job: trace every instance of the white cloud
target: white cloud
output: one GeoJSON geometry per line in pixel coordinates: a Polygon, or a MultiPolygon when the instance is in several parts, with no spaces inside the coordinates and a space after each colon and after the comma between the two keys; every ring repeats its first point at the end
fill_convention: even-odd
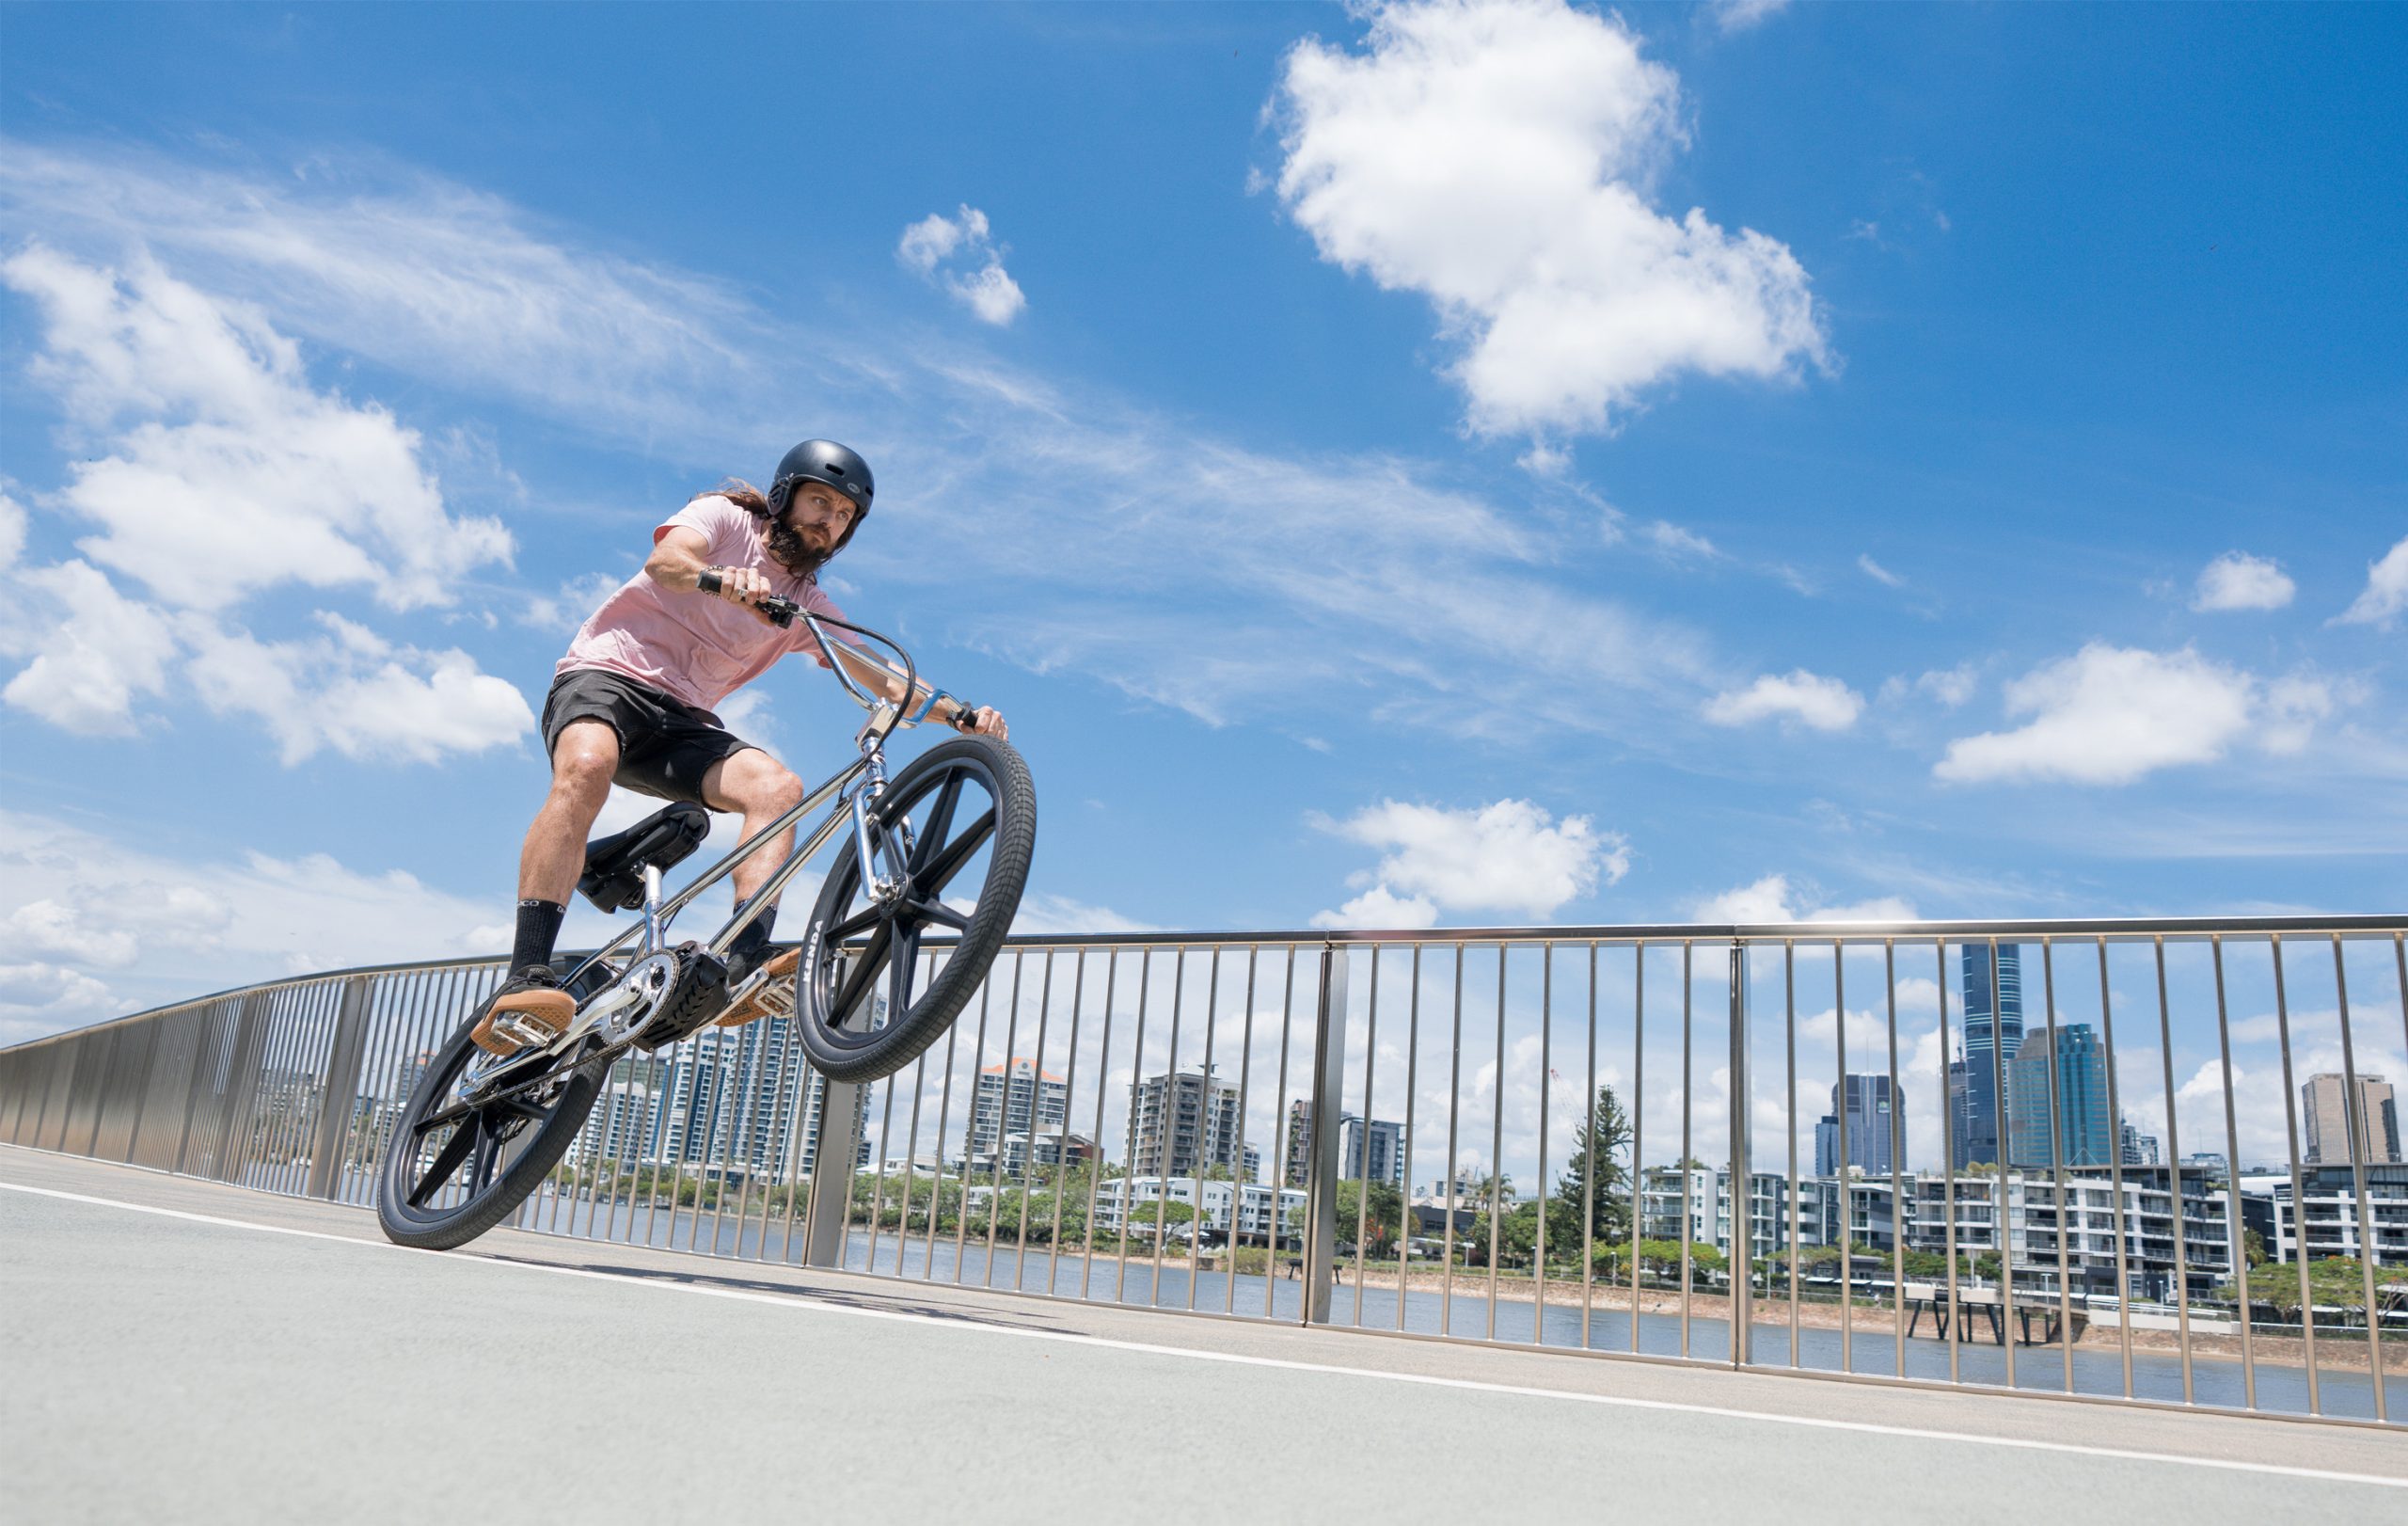
{"type": "Polygon", "coordinates": [[[525,596],[516,603],[515,617],[519,624],[565,636],[574,633],[626,580],[608,572],[595,571],[564,580],[553,595],[525,596]]]}
{"type": "Polygon", "coordinates": [[[167,622],[149,606],[122,597],[101,571],[77,559],[56,566],[16,572],[7,589],[42,617],[11,619],[0,638],[0,652],[34,659],[0,691],[0,698],[63,729],[82,735],[131,735],[135,729],[135,700],[165,691],[178,646],[167,622]]]}
{"type": "Polygon", "coordinates": [[[983,355],[882,344],[761,311],[712,281],[531,234],[527,215],[474,190],[367,162],[327,167],[305,179],[242,177],[186,163],[0,143],[0,210],[58,245],[173,251],[178,276],[267,304],[283,328],[454,389],[501,396],[578,429],[633,427],[706,458],[705,470],[784,444],[798,405],[861,420],[855,439],[896,484],[902,539],[865,536],[847,553],[896,595],[941,585],[965,641],[1035,672],[1071,671],[1210,723],[1298,715],[1334,684],[1358,688],[1372,713],[1397,723],[1486,736],[1544,724],[1614,737],[1639,752],[1666,752],[1665,708],[1687,709],[1717,667],[1695,628],[1600,596],[1576,564],[1597,543],[1589,520],[1566,530],[1500,508],[1492,488],[1426,458],[1254,451],[1095,389],[1069,391],[983,355]],[[1202,597],[1228,617],[1214,643],[1198,644],[1182,602],[1202,597]],[[931,561],[910,548],[935,537],[972,560],[931,561]],[[1093,488],[1068,500],[1043,484],[1074,474],[1093,488]]]}
{"type": "MultiPolygon", "coordinates": [[[[529,215],[490,195],[370,160],[314,160],[307,174],[230,174],[196,161],[0,140],[0,199],[19,225],[108,249],[155,248],[205,274],[204,285],[273,305],[279,324],[387,364],[515,398],[540,412],[707,440],[778,438],[793,403],[792,388],[764,389],[755,312],[717,282],[629,262],[602,249],[568,247],[531,231],[529,215]]],[[[788,363],[805,351],[778,348],[788,363]]]]}
{"type": "Polygon", "coordinates": [[[351,756],[420,760],[511,742],[532,727],[524,698],[461,652],[398,647],[346,619],[321,614],[329,638],[267,644],[225,622],[228,608],[277,584],[369,584],[377,601],[395,607],[448,603],[462,573],[509,555],[510,538],[496,520],[452,517],[418,460],[419,437],[375,405],[356,406],[310,389],[294,345],[243,305],[218,302],[140,258],[125,278],[34,246],[0,265],[0,279],[35,299],[44,318],[44,348],[31,368],[73,422],[106,445],[73,467],[57,506],[100,527],[80,548],[188,612],[173,617],[125,595],[88,561],[8,570],[8,592],[26,607],[0,625],[0,653],[32,659],[0,691],[8,703],[80,735],[130,735],[137,729],[136,702],[187,688],[216,711],[255,714],[277,739],[288,764],[330,745],[351,756]]]}
{"type": "Polygon", "coordinates": [[[1711,0],[1710,10],[1716,24],[1723,34],[1730,35],[1751,29],[1787,8],[1791,0],[1711,0]]]}
{"type": "Polygon", "coordinates": [[[290,580],[319,587],[367,584],[377,602],[395,608],[451,602],[456,579],[482,564],[509,560],[512,539],[497,519],[452,517],[418,458],[420,438],[382,408],[315,391],[304,374],[296,347],[244,306],[215,301],[140,259],[127,275],[86,265],[37,244],[0,264],[0,278],[40,306],[46,332],[33,375],[58,397],[76,424],[107,442],[75,465],[58,501],[100,529],[79,544],[92,561],[140,579],[164,599],[192,609],[221,610],[257,590],[290,580]]]}
{"type": "Polygon", "coordinates": [[[1798,669],[1786,676],[1762,675],[1748,689],[1719,693],[1706,703],[1703,712],[1707,720],[1720,725],[1736,726],[1769,718],[1790,717],[1818,731],[1843,731],[1853,725],[1864,708],[1864,699],[1842,681],[1798,669]]]}
{"type": "Polygon", "coordinates": [[[1286,155],[1275,182],[1282,203],[1326,260],[1390,289],[1422,292],[1438,310],[1442,336],[1461,345],[1450,374],[1468,393],[1470,424],[1481,433],[1592,431],[1607,428],[1651,387],[1686,372],[1779,378],[1827,356],[1806,274],[1785,245],[1748,229],[1733,236],[1696,209],[1674,218],[1650,205],[1651,172],[1686,142],[1674,72],[1646,59],[1624,24],[1551,0],[1435,0],[1375,9],[1365,52],[1304,40],[1287,55],[1274,105],[1286,155]]]}
{"type": "Polygon", "coordinates": [[[23,551],[27,538],[27,517],[24,507],[5,491],[0,491],[0,571],[5,571],[13,565],[23,551]]]}
{"type": "Polygon", "coordinates": [[[993,241],[986,214],[964,204],[954,219],[934,214],[906,228],[897,246],[896,258],[908,268],[940,285],[970,308],[985,323],[1006,326],[1027,306],[1023,292],[1003,267],[1004,249],[993,241]]]}
{"type": "Polygon", "coordinates": [[[1017,935],[1070,935],[1113,932],[1148,932],[1161,930],[1111,909],[1054,894],[1038,892],[1023,895],[1010,930],[1017,935]]]}
{"type": "Polygon", "coordinates": [[[1439,914],[1434,902],[1421,896],[1399,897],[1385,884],[1375,884],[1334,910],[1315,914],[1309,925],[1317,928],[1350,929],[1418,930],[1435,927],[1439,914]]]}
{"type": "Polygon", "coordinates": [[[130,1005],[117,997],[104,983],[72,969],[40,962],[0,964],[0,1046],[25,1041],[51,1033],[94,1022],[130,1009],[130,1005]]]}
{"type": "Polygon", "coordinates": [[[322,612],[318,618],[329,635],[299,641],[264,644],[243,631],[195,622],[187,632],[195,654],[187,674],[198,697],[218,713],[251,713],[265,724],[289,766],[327,748],[356,759],[433,762],[448,752],[474,753],[513,743],[534,729],[534,717],[520,691],[503,679],[480,672],[473,659],[459,649],[433,652],[390,644],[351,622],[322,612]]]}
{"type": "Polygon", "coordinates": [[[1776,873],[1699,901],[1694,908],[1693,919],[1702,923],[1766,924],[1808,921],[1897,921],[1916,919],[1913,904],[1897,896],[1879,897],[1854,903],[1817,905],[1810,904],[1785,875],[1776,873]]]}
{"type": "Polygon", "coordinates": [[[255,852],[220,860],[178,861],[110,834],[64,823],[54,816],[0,811],[0,1041],[27,1039],[119,1011],[287,975],[383,962],[506,952],[508,902],[481,903],[437,892],[404,872],[361,873],[322,854],[284,860],[255,852]],[[105,982],[82,969],[109,970],[105,982]]]}
{"type": "Polygon", "coordinates": [[[1710,539],[1667,521],[1657,520],[1651,524],[1646,531],[1647,537],[1657,548],[1672,556],[1692,556],[1706,559],[1719,559],[1722,554],[1710,539]]]}
{"type": "Polygon", "coordinates": [[[2213,662],[2189,649],[2162,653],[2093,643],[2005,686],[2006,713],[2034,717],[2022,727],[1955,739],[1933,771],[1938,778],[1964,782],[2059,779],[2081,784],[2121,785],[2162,768],[2213,761],[2255,730],[2257,746],[2273,753],[2294,753],[2305,746],[2314,722],[2332,710],[2330,688],[2314,679],[2290,677],[2269,686],[2249,674],[2213,662]]]}
{"type": "Polygon", "coordinates": [[[1624,878],[1630,865],[1626,839],[1619,833],[1598,832],[1588,816],[1568,816],[1559,822],[1533,802],[1509,799],[1480,807],[1454,809],[1384,801],[1339,822],[1320,821],[1326,830],[1386,852],[1374,870],[1357,880],[1370,887],[1337,913],[1323,913],[1314,925],[1434,926],[1438,911],[1485,910],[1544,920],[1567,901],[1624,878]]]}
{"type": "Polygon", "coordinates": [[[1927,671],[1917,677],[1913,685],[1917,691],[1930,694],[1947,707],[1954,708],[1963,704],[1972,697],[1978,685],[1977,674],[1969,662],[1951,669],[1927,671]]]}
{"type": "Polygon", "coordinates": [[[2408,611],[2408,537],[2401,538],[2378,561],[2368,564],[2368,586],[2337,619],[2342,622],[2370,624],[2386,632],[2402,611],[2408,611]]]}
{"type": "Polygon", "coordinates": [[[1905,580],[1876,562],[1869,554],[1861,553],[1858,559],[1858,565],[1866,575],[1888,587],[1896,588],[1904,586],[1905,580]]]}
{"type": "Polygon", "coordinates": [[[2196,612],[2257,611],[2279,609],[2291,602],[2296,585],[2273,561],[2232,550],[2210,562],[2199,576],[2191,606],[2196,612]]]}

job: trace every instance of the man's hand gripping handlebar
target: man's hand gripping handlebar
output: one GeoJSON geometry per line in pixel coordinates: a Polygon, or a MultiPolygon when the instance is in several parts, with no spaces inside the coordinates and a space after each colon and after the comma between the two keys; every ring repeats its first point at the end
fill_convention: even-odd
{"type": "MultiPolygon", "coordinates": [[[[834,660],[843,663],[851,678],[891,701],[903,702],[907,691],[919,707],[918,713],[907,716],[906,724],[932,717],[966,734],[988,734],[1002,738],[1006,734],[1000,714],[978,707],[898,672],[866,652],[842,642],[822,642],[825,648],[834,660]]],[[[753,607],[775,626],[786,629],[804,611],[799,602],[776,594],[760,596],[753,607]]]]}

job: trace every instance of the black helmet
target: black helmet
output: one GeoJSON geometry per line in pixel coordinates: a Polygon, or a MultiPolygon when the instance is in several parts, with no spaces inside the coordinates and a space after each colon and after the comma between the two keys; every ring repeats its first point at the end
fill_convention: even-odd
{"type": "Polygon", "coordinates": [[[782,457],[767,497],[772,517],[784,514],[796,483],[816,480],[847,495],[856,505],[855,515],[830,552],[832,556],[848,543],[869,511],[875,490],[871,470],[859,454],[844,445],[823,439],[808,439],[793,447],[782,457]]]}

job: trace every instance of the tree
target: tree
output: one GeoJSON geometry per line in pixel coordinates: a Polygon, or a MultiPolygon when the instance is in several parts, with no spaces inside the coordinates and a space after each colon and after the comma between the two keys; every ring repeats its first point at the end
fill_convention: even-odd
{"type": "Polygon", "coordinates": [[[1336,1199],[1336,1218],[1339,1236],[1352,1241],[1360,1226],[1364,1254],[1372,1259],[1386,1259],[1396,1254],[1404,1204],[1397,1187],[1386,1182],[1343,1181],[1339,1184],[1336,1199]]]}
{"type": "Polygon", "coordinates": [[[1619,1156],[1629,1147],[1630,1133],[1627,1120],[1610,1086],[1600,1086],[1592,1113],[1576,1134],[1569,1161],[1548,1209],[1547,1231],[1550,1253],[1577,1250],[1591,1232],[1591,1220],[1593,1214],[1593,1236],[1599,1244],[1622,1239],[1628,1233],[1626,1175],[1619,1156]],[[1594,1160],[1594,1180],[1591,1180],[1591,1160],[1594,1160]]]}

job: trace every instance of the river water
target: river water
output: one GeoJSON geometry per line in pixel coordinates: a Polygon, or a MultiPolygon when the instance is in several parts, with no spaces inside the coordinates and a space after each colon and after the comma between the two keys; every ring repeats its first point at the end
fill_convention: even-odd
{"type": "MultiPolygon", "coordinates": [[[[899,1245],[896,1233],[855,1228],[848,1237],[846,1269],[917,1280],[1037,1292],[1134,1306],[1205,1310],[1294,1323],[1302,1317],[1303,1284],[1291,1278],[1200,1271],[1193,1279],[1175,1249],[1157,1264],[1149,1255],[1098,1254],[1090,1263],[1071,1248],[1057,1260],[1039,1248],[1017,1255],[1005,1235],[990,1255],[981,1239],[958,1248],[946,1233],[929,1247],[924,1225],[899,1245]]],[[[731,1203],[723,1214],[565,1199],[547,1193],[528,1206],[520,1224],[547,1232],[753,1260],[801,1262],[801,1231],[780,1216],[764,1225],[758,1202],[740,1227],[731,1203]]],[[[1358,1317],[1354,1287],[1346,1276],[1333,1291],[1331,1325],[1489,1339],[1510,1343],[1532,1342],[1534,1304],[1525,1289],[1502,1288],[1492,1309],[1483,1272],[1459,1274],[1451,1298],[1418,1286],[1404,1291],[1401,1323],[1397,1289],[1366,1287],[1358,1317]]],[[[1800,1329],[1797,1364],[1811,1369],[1899,1375],[1893,1316],[1867,1311],[1853,1329],[1846,1369],[1839,1329],[1800,1329]]],[[[1679,1316],[1640,1314],[1636,1349],[1642,1354],[1729,1361],[1728,1320],[1693,1316],[1685,1340],[1679,1316]]],[[[2373,1418],[2370,1375],[2319,1361],[2317,1401],[2325,1415],[2373,1418]]],[[[2194,1355],[2191,1390],[2195,1404],[2245,1408],[2249,1400],[2240,1359],[2194,1355]]],[[[2307,1414],[2311,1407],[2305,1369],[2260,1359],[2255,1364],[2258,1409],[2307,1414]]],[[[2136,1351],[2131,1356],[2131,1396],[2178,1403],[2185,1398],[2179,1354],[2136,1351]]],[[[2072,1391],[2111,1396],[2125,1392],[2121,1347],[2112,1343],[2075,1349],[2072,1391]]],[[[2008,1352],[1985,1334],[1956,1344],[1956,1381],[2008,1387],[2008,1352]]],[[[1785,1301],[1758,1302],[1751,1364],[1781,1369],[1792,1365],[1785,1301]]],[[[2016,1347],[2013,1388],[2037,1391],[2066,1391],[2064,1355],[2058,1347],[2016,1347]]],[[[1905,1343],[1905,1376],[1944,1382],[1951,1379],[1949,1347],[1926,1321],[1905,1343]]],[[[1633,1350],[1629,1313],[1598,1306],[1590,1315],[1588,1346],[1604,1352],[1633,1350]]],[[[1581,1309],[1550,1302],[1541,1316],[1536,1339],[1546,1346],[1581,1347],[1581,1309]]],[[[2408,1414],[2408,1376],[2395,1371],[2385,1376],[2386,1404],[2393,1417],[2408,1414]]],[[[2363,1330],[2319,1334],[2320,1349],[2366,1346],[2363,1330]]],[[[2385,1350],[2395,1368],[2407,1360],[2385,1350]]]]}

